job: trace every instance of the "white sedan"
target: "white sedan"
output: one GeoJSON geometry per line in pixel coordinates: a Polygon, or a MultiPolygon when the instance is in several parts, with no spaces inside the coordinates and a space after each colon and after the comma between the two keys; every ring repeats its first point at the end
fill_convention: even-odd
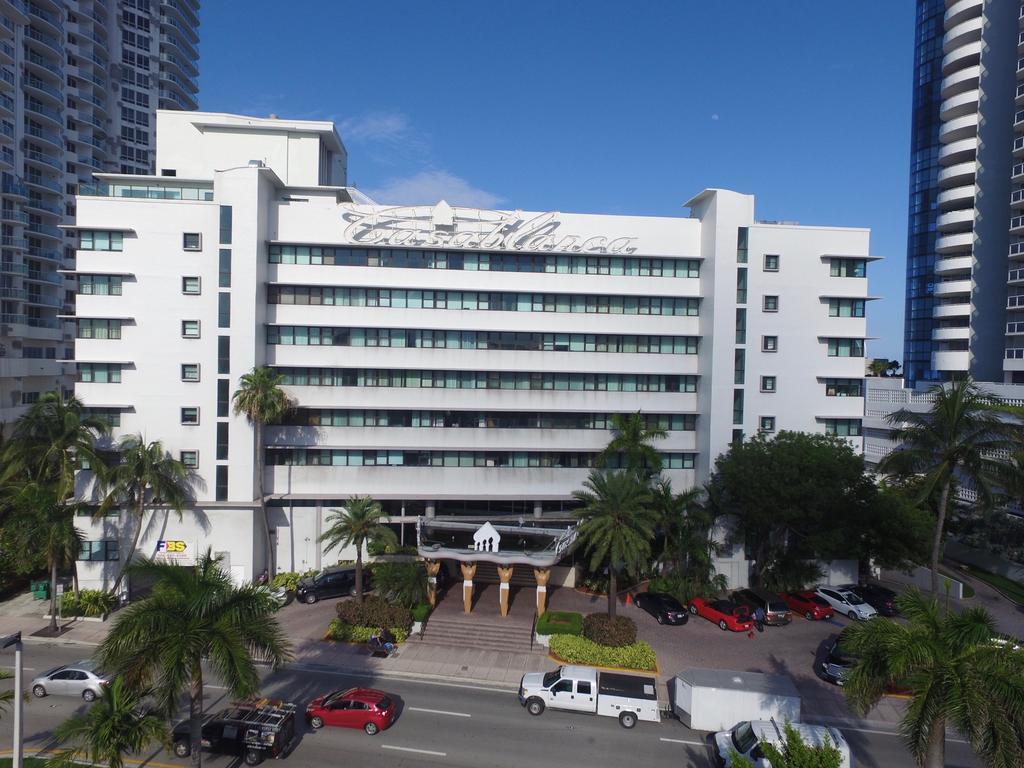
{"type": "Polygon", "coordinates": [[[815,594],[821,597],[832,606],[836,613],[848,616],[851,620],[866,620],[878,615],[877,611],[854,592],[838,587],[831,587],[821,586],[816,589],[815,594]]]}

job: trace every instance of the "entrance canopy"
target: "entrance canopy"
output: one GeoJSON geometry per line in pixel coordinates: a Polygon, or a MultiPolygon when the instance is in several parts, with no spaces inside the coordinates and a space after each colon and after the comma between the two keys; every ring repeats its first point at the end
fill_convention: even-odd
{"type": "Polygon", "coordinates": [[[522,520],[515,525],[493,524],[486,520],[472,521],[462,517],[453,519],[433,518],[420,518],[417,524],[417,542],[418,554],[427,559],[452,559],[464,562],[490,562],[499,565],[527,565],[537,568],[547,568],[557,563],[572,547],[576,540],[576,526],[571,524],[558,528],[539,525],[538,521],[522,520]]]}

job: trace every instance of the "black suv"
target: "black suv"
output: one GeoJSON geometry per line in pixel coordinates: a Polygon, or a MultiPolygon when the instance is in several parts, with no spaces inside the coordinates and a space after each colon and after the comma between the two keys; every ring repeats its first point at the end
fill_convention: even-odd
{"type": "MultiPolygon", "coordinates": [[[[215,754],[239,756],[246,765],[253,766],[260,764],[266,758],[280,758],[285,756],[291,748],[295,739],[295,704],[262,700],[254,702],[239,702],[213,716],[202,725],[201,743],[203,751],[215,754]]],[[[172,733],[173,751],[176,756],[183,758],[191,755],[189,720],[185,720],[175,726],[172,733]]]]}
{"type": "Polygon", "coordinates": [[[787,625],[791,620],[791,614],[789,608],[779,595],[764,589],[756,588],[747,588],[732,593],[732,599],[735,603],[748,606],[752,613],[757,608],[761,608],[765,614],[765,624],[776,626],[787,625]]]}
{"type": "MultiPolygon", "coordinates": [[[[344,596],[355,596],[356,592],[355,581],[355,566],[339,566],[324,569],[313,577],[300,580],[296,590],[296,598],[300,601],[311,604],[325,598],[344,596]]],[[[364,569],[363,576],[363,589],[367,591],[370,587],[369,570],[364,569]]]]}
{"type": "Polygon", "coordinates": [[[841,588],[851,591],[858,595],[869,605],[874,608],[880,615],[889,617],[898,616],[898,610],[895,604],[896,592],[876,584],[865,583],[856,585],[851,584],[842,586],[841,588]]]}

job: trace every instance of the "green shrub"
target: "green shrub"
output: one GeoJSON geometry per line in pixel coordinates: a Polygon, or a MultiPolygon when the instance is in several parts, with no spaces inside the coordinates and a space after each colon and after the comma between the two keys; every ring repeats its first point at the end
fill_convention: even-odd
{"type": "Polygon", "coordinates": [[[583,615],[575,612],[547,611],[537,620],[536,633],[542,635],[553,635],[562,634],[580,636],[583,631],[583,615]]]}
{"type": "Polygon", "coordinates": [[[96,618],[101,617],[113,610],[117,599],[112,595],[106,592],[98,590],[80,590],[77,601],[73,592],[66,592],[61,597],[61,616],[80,616],[96,618]]]}
{"type": "Polygon", "coordinates": [[[271,581],[271,585],[276,588],[283,588],[289,592],[295,592],[299,581],[304,578],[309,578],[317,574],[315,570],[308,570],[303,573],[293,572],[278,572],[271,581]]]}
{"type": "MultiPolygon", "coordinates": [[[[338,619],[333,619],[329,625],[327,634],[330,640],[342,642],[364,643],[369,642],[370,637],[379,631],[380,626],[362,626],[349,624],[338,619]]],[[[407,628],[397,627],[388,627],[389,631],[394,635],[397,643],[404,643],[408,638],[409,633],[407,628]]]]}
{"type": "Polygon", "coordinates": [[[619,647],[610,647],[599,645],[585,638],[568,635],[552,635],[550,641],[550,650],[553,655],[567,663],[651,671],[657,668],[656,654],[649,644],[643,641],[619,647]]]}
{"type": "Polygon", "coordinates": [[[380,562],[372,565],[374,586],[379,593],[388,599],[400,605],[410,607],[425,600],[427,596],[427,578],[424,566],[417,562],[380,562]]]}
{"type": "Polygon", "coordinates": [[[619,647],[631,645],[636,642],[636,626],[632,619],[622,616],[611,617],[603,613],[593,613],[586,616],[583,622],[582,633],[585,638],[599,645],[611,647],[619,647]]]}
{"type": "Polygon", "coordinates": [[[672,572],[650,579],[648,587],[649,591],[669,594],[676,598],[681,604],[686,605],[695,597],[711,598],[726,590],[727,584],[724,575],[718,574],[709,582],[701,581],[677,572],[672,572]]]}
{"type": "Polygon", "coordinates": [[[432,610],[432,609],[429,603],[418,603],[411,608],[411,616],[413,621],[422,622],[426,621],[432,610]]]}
{"type": "Polygon", "coordinates": [[[338,617],[342,623],[354,626],[371,627],[400,627],[407,630],[411,627],[412,617],[409,609],[392,603],[379,595],[367,595],[361,604],[356,599],[340,601],[337,605],[338,617]]]}

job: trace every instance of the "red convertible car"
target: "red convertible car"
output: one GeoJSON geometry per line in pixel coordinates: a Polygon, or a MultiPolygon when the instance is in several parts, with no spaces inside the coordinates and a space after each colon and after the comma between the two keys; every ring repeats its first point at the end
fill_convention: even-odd
{"type": "Polygon", "coordinates": [[[693,598],[689,604],[689,610],[691,614],[700,616],[718,625],[723,631],[730,630],[735,632],[748,631],[753,628],[753,620],[748,607],[737,605],[727,600],[707,600],[703,598],[693,598]]]}
{"type": "Polygon", "coordinates": [[[784,592],[780,595],[786,604],[794,613],[802,615],[808,620],[821,620],[832,618],[834,614],[833,608],[822,598],[818,596],[812,591],[801,591],[797,592],[784,592]]]}

